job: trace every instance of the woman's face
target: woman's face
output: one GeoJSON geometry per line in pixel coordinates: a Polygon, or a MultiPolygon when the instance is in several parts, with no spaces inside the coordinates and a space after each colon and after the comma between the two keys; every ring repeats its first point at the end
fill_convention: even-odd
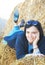
{"type": "Polygon", "coordinates": [[[36,39],[37,35],[38,31],[39,32],[37,28],[34,26],[30,26],[32,27],[26,28],[26,37],[29,43],[32,44],[35,39],[36,39]]]}

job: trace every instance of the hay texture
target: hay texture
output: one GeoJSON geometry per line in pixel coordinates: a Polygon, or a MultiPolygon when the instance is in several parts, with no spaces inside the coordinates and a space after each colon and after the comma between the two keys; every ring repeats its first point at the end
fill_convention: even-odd
{"type": "Polygon", "coordinates": [[[26,57],[25,57],[19,60],[17,60],[9,65],[45,65],[45,56],[28,56],[26,57]]]}
{"type": "Polygon", "coordinates": [[[7,45],[5,45],[1,43],[0,44],[0,65],[10,65],[10,63],[12,63],[15,59],[16,61],[16,57],[15,50],[11,48],[7,45]]]}

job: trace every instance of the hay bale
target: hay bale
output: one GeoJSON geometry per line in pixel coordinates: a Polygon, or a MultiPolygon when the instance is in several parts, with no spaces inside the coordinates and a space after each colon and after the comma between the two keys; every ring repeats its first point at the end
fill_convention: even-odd
{"type": "Polygon", "coordinates": [[[9,65],[45,65],[45,59],[44,61],[45,57],[45,56],[29,56],[25,57],[19,60],[17,60],[14,62],[9,65]]]}

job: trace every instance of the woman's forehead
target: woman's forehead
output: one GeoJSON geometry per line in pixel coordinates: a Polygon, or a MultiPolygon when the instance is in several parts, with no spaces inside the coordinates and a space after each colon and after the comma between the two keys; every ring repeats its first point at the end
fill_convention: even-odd
{"type": "Polygon", "coordinates": [[[38,29],[34,26],[30,26],[32,27],[26,28],[26,31],[31,31],[29,32],[33,31],[37,31],[38,33],[38,29]]]}

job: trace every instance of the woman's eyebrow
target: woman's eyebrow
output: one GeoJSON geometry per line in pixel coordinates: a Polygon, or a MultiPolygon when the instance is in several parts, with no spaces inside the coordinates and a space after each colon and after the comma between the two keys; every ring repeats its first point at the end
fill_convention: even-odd
{"type": "Polygon", "coordinates": [[[31,33],[39,33],[37,31],[35,32],[35,31],[31,33]]]}

